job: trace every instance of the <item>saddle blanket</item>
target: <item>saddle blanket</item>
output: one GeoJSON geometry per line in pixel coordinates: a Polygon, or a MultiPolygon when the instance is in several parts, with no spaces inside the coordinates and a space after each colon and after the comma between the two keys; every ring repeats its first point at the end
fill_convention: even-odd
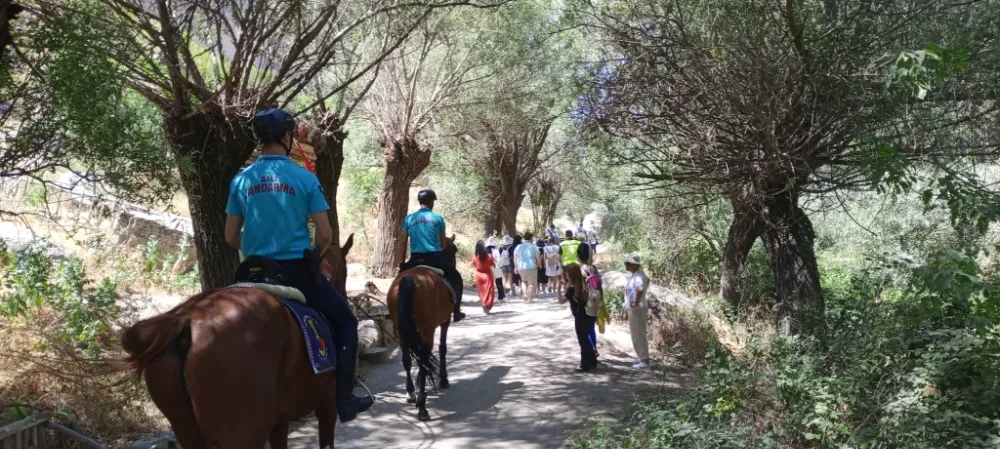
{"type": "Polygon", "coordinates": [[[308,356],[315,374],[323,374],[334,370],[336,366],[335,351],[335,341],[329,325],[319,312],[299,302],[288,299],[282,298],[282,302],[297,321],[305,339],[308,356]]]}

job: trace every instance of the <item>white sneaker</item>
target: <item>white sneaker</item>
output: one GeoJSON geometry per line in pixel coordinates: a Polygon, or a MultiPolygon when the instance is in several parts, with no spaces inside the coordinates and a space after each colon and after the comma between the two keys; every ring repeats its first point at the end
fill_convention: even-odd
{"type": "Polygon", "coordinates": [[[633,363],[632,367],[638,369],[643,369],[648,368],[651,366],[650,365],[640,360],[634,363],[633,363]]]}

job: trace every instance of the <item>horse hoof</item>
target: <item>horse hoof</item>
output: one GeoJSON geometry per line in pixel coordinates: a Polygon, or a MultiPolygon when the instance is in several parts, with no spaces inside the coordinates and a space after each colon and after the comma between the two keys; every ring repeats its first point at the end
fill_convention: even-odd
{"type": "Polygon", "coordinates": [[[442,389],[448,389],[450,386],[450,382],[446,379],[441,379],[439,386],[442,389]]]}
{"type": "Polygon", "coordinates": [[[416,400],[415,396],[411,394],[407,398],[407,402],[412,404],[416,402],[416,400]]]}
{"type": "Polygon", "coordinates": [[[419,413],[418,414],[418,420],[422,422],[426,422],[431,420],[430,416],[428,412],[427,411],[423,411],[419,413]]]}

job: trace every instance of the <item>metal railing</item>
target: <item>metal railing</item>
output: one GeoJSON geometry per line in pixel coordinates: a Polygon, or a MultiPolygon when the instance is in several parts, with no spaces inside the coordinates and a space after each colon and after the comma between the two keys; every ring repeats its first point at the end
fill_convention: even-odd
{"type": "Polygon", "coordinates": [[[71,429],[51,421],[52,414],[48,412],[43,412],[4,426],[0,428],[0,449],[48,449],[47,435],[54,434],[65,436],[79,443],[81,447],[88,449],[106,449],[101,444],[71,429]]]}

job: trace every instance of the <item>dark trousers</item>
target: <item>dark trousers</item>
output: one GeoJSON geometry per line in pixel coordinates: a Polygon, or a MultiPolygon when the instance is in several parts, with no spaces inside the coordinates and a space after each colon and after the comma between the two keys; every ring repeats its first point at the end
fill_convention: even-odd
{"type": "Polygon", "coordinates": [[[500,278],[495,278],[495,283],[497,290],[497,299],[502,300],[505,298],[505,289],[503,283],[503,279],[502,277],[500,278]]]}
{"type": "Polygon", "coordinates": [[[596,318],[588,316],[584,312],[574,316],[575,331],[581,351],[581,369],[589,369],[597,367],[597,358],[594,351],[594,347],[591,343],[588,335],[596,322],[596,318]]]}
{"type": "Polygon", "coordinates": [[[444,272],[444,276],[455,291],[456,298],[453,299],[459,303],[464,287],[463,282],[460,274],[453,263],[441,252],[431,252],[427,253],[411,253],[411,256],[406,266],[411,268],[421,264],[440,269],[444,272]]]}
{"type": "Polygon", "coordinates": [[[315,284],[310,277],[308,262],[304,259],[275,261],[282,266],[290,279],[290,284],[301,291],[306,297],[307,305],[322,313],[330,322],[333,327],[338,347],[343,347],[347,345],[357,343],[358,339],[357,327],[359,322],[350,309],[346,299],[332,284],[325,276],[321,276],[321,283],[315,284]]]}

